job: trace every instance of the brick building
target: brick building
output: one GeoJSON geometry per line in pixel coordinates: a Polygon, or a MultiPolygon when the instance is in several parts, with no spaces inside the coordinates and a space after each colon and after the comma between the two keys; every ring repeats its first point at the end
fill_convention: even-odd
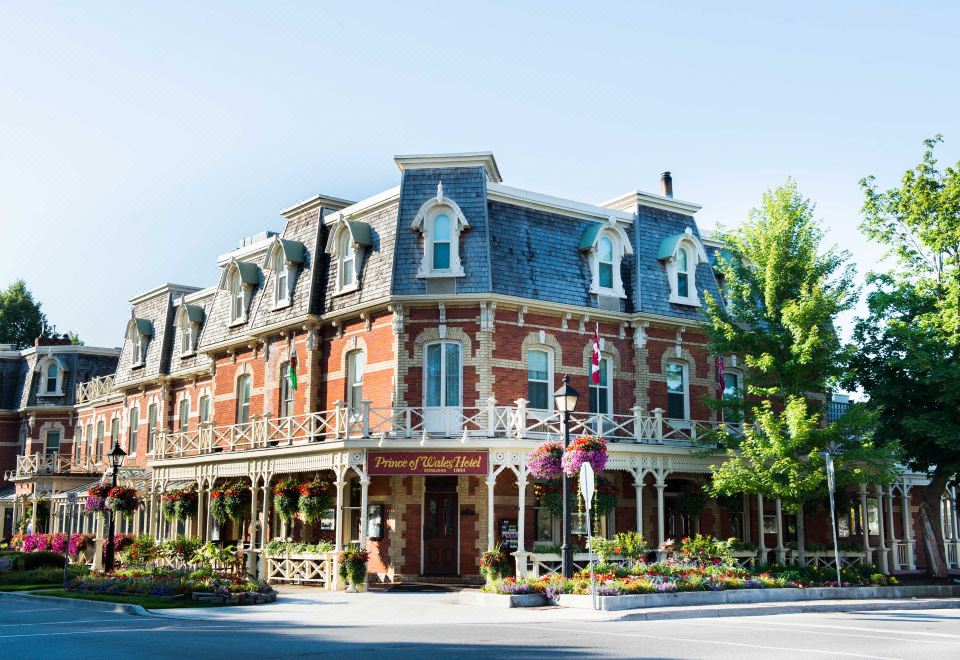
{"type": "MultiPolygon", "coordinates": [[[[500,541],[516,554],[518,571],[553,570],[561,523],[543,502],[525,468],[526,452],[562,432],[552,395],[566,373],[581,395],[571,431],[606,437],[612,455],[604,475],[619,498],[615,510],[600,521],[600,534],[639,529],[652,545],[696,531],[738,537],[757,546],[744,554],[783,560],[796,523],[774,503],[752,495],[690,509],[718,457],[704,456],[696,438],[721,422],[703,400],[717,395],[716,368],[702,331],[706,297],[722,298],[712,265],[719,247],[702,238],[694,217],[700,206],[674,198],[669,173],[663,174],[661,194],[631,192],[597,206],[505,186],[492,153],[397,156],[401,185],[356,203],[320,194],[283,211],[283,231],[255,235],[218,259],[221,277],[207,289],[168,284],[134,297],[115,373],[83,384],[73,407],[77,432],[61,449],[75,463],[103,471],[105,454],[116,440],[129,454],[122,476],[142,489],[146,505],[127,529],[168,537],[183,532],[246,547],[249,568],[273,575],[264,548],[273,537],[365,544],[372,556],[370,570],[382,579],[475,576],[480,553],[500,541]],[[319,525],[281,524],[272,509],[273,485],[286,476],[327,479],[335,485],[335,502],[319,525]],[[248,514],[222,528],[209,516],[211,490],[233,480],[251,489],[248,514]],[[160,514],[160,493],[193,483],[200,491],[199,515],[185,523],[168,523],[160,514]],[[600,386],[589,383],[594,331],[601,341],[600,386]]],[[[894,488],[869,487],[848,501],[846,536],[886,569],[911,569],[921,557],[913,540],[913,508],[903,506],[923,476],[906,474],[894,488]]],[[[22,456],[15,472],[20,510],[38,476],[22,456]]],[[[734,356],[724,358],[728,396],[736,396],[746,375],[734,356]]],[[[820,510],[808,512],[808,539],[827,542],[827,516],[820,510]]],[[[63,528],[72,512],[63,499],[70,482],[52,494],[55,528],[63,528]]],[[[98,529],[89,515],[80,528],[98,529]]]]}

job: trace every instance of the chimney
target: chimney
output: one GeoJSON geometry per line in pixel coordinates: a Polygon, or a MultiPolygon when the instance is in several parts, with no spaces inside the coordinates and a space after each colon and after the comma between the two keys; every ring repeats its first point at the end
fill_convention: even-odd
{"type": "Polygon", "coordinates": [[[666,171],[661,174],[661,194],[666,197],[672,198],[673,196],[672,178],[670,172],[666,171]]]}
{"type": "Polygon", "coordinates": [[[38,348],[45,346],[51,346],[70,345],[71,341],[67,334],[61,336],[55,334],[49,337],[39,337],[35,338],[34,346],[38,348]]]}

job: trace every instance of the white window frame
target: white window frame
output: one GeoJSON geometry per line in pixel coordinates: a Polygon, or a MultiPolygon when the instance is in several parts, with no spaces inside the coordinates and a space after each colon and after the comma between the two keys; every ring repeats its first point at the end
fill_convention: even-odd
{"type": "Polygon", "coordinates": [[[198,399],[197,414],[199,425],[209,424],[211,420],[212,410],[212,396],[205,390],[198,399]]]}
{"type": "Polygon", "coordinates": [[[348,408],[353,415],[358,415],[362,414],[364,377],[366,369],[366,364],[367,356],[364,350],[360,349],[355,349],[348,352],[346,358],[347,369],[346,390],[346,397],[348,408]],[[359,374],[359,381],[357,377],[357,358],[362,356],[362,363],[359,374]]]}
{"type": "Polygon", "coordinates": [[[527,348],[525,369],[527,376],[527,391],[528,405],[529,409],[541,412],[552,412],[554,404],[553,396],[555,379],[554,368],[554,356],[552,347],[540,345],[535,345],[527,348]],[[547,364],[547,375],[546,380],[531,380],[530,375],[530,357],[533,352],[538,352],[546,354],[547,364]],[[534,408],[529,400],[529,387],[531,382],[546,384],[547,390],[547,408],[534,408]]]}
{"type": "Polygon", "coordinates": [[[106,422],[105,418],[101,417],[96,421],[96,439],[94,461],[98,463],[103,461],[104,449],[106,441],[106,422]]]}
{"type": "Polygon", "coordinates": [[[246,291],[246,287],[243,282],[239,269],[234,265],[229,275],[230,324],[240,324],[245,322],[247,316],[246,291]]]}
{"type": "Polygon", "coordinates": [[[145,365],[147,349],[150,337],[141,334],[136,318],[132,318],[128,324],[127,339],[132,343],[131,368],[141,367],[145,365]]]}
{"type": "MultiPolygon", "coordinates": [[[[682,420],[690,420],[690,396],[689,367],[686,361],[680,360],[670,360],[666,362],[664,377],[664,387],[667,388],[666,393],[669,399],[669,384],[667,378],[667,372],[671,366],[679,366],[681,370],[683,385],[683,395],[684,399],[683,406],[683,416],[682,420]]],[[[665,417],[671,419],[678,419],[669,417],[669,406],[664,412],[665,417]]]]}
{"type": "Polygon", "coordinates": [[[81,453],[81,445],[83,441],[83,432],[84,428],[82,423],[78,422],[74,429],[73,442],[73,456],[75,462],[79,462],[81,453]]]}
{"type": "Polygon", "coordinates": [[[279,381],[278,387],[279,391],[278,410],[278,418],[285,418],[294,416],[295,406],[295,391],[291,386],[289,374],[290,361],[286,360],[280,364],[279,381]]]}
{"type": "Polygon", "coordinates": [[[358,286],[357,251],[352,241],[349,230],[344,223],[340,228],[336,243],[337,275],[336,290],[341,293],[357,290],[358,286]],[[349,273],[350,282],[344,281],[349,273]]]}
{"type": "Polygon", "coordinates": [[[590,415],[604,416],[611,417],[615,414],[614,409],[614,376],[613,361],[610,355],[601,353],[600,360],[602,365],[605,361],[608,382],[606,386],[598,385],[594,385],[589,375],[591,367],[591,358],[588,358],[588,363],[587,365],[589,382],[588,399],[588,411],[590,415]],[[607,389],[606,400],[608,411],[605,413],[589,410],[590,403],[589,392],[595,390],[607,389]]]}
{"type": "Polygon", "coordinates": [[[110,449],[112,449],[114,443],[119,443],[120,439],[122,422],[121,416],[117,413],[114,413],[111,418],[110,435],[110,449]]]}
{"type": "Polygon", "coordinates": [[[59,436],[55,452],[59,453],[64,441],[64,429],[62,425],[58,424],[55,424],[44,429],[42,433],[43,439],[43,455],[48,456],[52,453],[49,449],[49,437],[51,433],[55,433],[59,436]]]}
{"type": "Polygon", "coordinates": [[[251,415],[250,416],[253,385],[252,374],[244,373],[238,375],[235,383],[236,401],[236,412],[235,423],[243,428],[248,428],[250,423],[251,415]],[[245,381],[249,384],[246,391],[247,397],[245,403],[241,398],[241,383],[245,381]],[[241,422],[242,417],[247,418],[241,422]],[[245,415],[240,414],[245,411],[245,415]]]}
{"type": "Polygon", "coordinates": [[[621,298],[627,298],[622,273],[622,262],[624,257],[633,254],[633,248],[625,229],[613,217],[597,233],[591,245],[586,248],[589,255],[591,274],[591,283],[589,291],[593,294],[621,298]],[[600,244],[602,239],[610,240],[612,247],[612,287],[603,287],[600,283],[600,244]]]}
{"type": "Polygon", "coordinates": [[[147,408],[147,452],[151,454],[154,452],[156,439],[157,428],[159,421],[159,404],[155,401],[149,401],[147,408]]]}
{"type": "Polygon", "coordinates": [[[273,256],[274,286],[274,306],[278,308],[291,304],[290,279],[291,275],[283,253],[282,248],[275,248],[273,256]]]}
{"type": "Polygon", "coordinates": [[[127,453],[135,457],[138,448],[140,417],[139,405],[134,405],[129,408],[128,413],[127,444],[127,453]]]}
{"type": "Polygon", "coordinates": [[[191,412],[191,401],[189,395],[185,395],[178,401],[177,412],[177,432],[185,432],[189,431],[189,420],[191,412]],[[184,410],[187,414],[184,415],[184,410]]]}
{"type": "Polygon", "coordinates": [[[445,278],[465,276],[460,257],[460,241],[462,232],[471,227],[459,206],[453,200],[443,196],[442,184],[438,184],[437,196],[432,198],[422,205],[410,227],[415,231],[419,231],[424,237],[420,266],[417,274],[417,278],[445,278]],[[450,218],[450,268],[438,269],[433,267],[434,219],[443,213],[450,218]]]}
{"type": "Polygon", "coordinates": [[[48,355],[37,364],[37,371],[40,375],[40,382],[37,389],[37,395],[43,397],[64,396],[63,387],[65,368],[60,359],[52,355],[48,355]],[[49,370],[54,367],[58,370],[55,376],[55,389],[49,390],[49,384],[50,379],[49,370]]]}
{"type": "Polygon", "coordinates": [[[705,263],[709,263],[706,252],[701,241],[693,234],[689,226],[677,242],[672,255],[665,258],[665,264],[670,290],[669,303],[695,307],[701,306],[696,279],[696,274],[698,266],[705,263]],[[679,258],[681,250],[685,251],[687,259],[688,291],[688,296],[680,296],[678,286],[679,264],[679,258]]]}

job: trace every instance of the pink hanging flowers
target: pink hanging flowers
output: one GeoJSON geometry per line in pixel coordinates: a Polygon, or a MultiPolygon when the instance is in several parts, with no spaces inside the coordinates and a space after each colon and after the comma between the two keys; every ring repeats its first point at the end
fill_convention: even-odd
{"type": "Polygon", "coordinates": [[[563,454],[562,461],[563,471],[569,476],[576,476],[584,463],[589,463],[595,472],[601,472],[605,468],[608,458],[606,443],[602,438],[595,436],[588,436],[584,435],[576,438],[566,449],[563,454]]]}
{"type": "Polygon", "coordinates": [[[550,441],[540,445],[528,455],[526,465],[528,473],[537,479],[554,479],[560,476],[562,468],[563,445],[557,441],[550,441]]]}

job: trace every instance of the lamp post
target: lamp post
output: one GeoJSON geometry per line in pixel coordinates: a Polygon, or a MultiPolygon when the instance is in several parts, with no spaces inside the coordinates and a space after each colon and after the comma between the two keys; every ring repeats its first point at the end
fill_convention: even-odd
{"type": "MultiPolygon", "coordinates": [[[[569,490],[568,477],[565,470],[562,474],[562,533],[563,537],[561,550],[562,562],[562,573],[565,578],[571,578],[573,574],[573,560],[571,542],[571,532],[569,518],[569,490]]],[[[569,429],[570,423],[570,413],[575,410],[579,397],[579,393],[569,385],[570,381],[569,375],[565,375],[562,381],[563,385],[554,393],[554,397],[557,410],[562,413],[563,432],[564,436],[563,443],[564,451],[568,447],[570,439],[569,429]]]]}
{"type": "MultiPolygon", "coordinates": [[[[115,559],[115,543],[114,539],[115,531],[115,515],[111,510],[108,514],[108,534],[106,547],[105,564],[105,573],[113,572],[115,559]]],[[[111,488],[116,488],[118,480],[118,470],[122,466],[123,461],[127,454],[119,445],[116,439],[114,445],[108,455],[112,471],[112,484],[111,488]]]]}

